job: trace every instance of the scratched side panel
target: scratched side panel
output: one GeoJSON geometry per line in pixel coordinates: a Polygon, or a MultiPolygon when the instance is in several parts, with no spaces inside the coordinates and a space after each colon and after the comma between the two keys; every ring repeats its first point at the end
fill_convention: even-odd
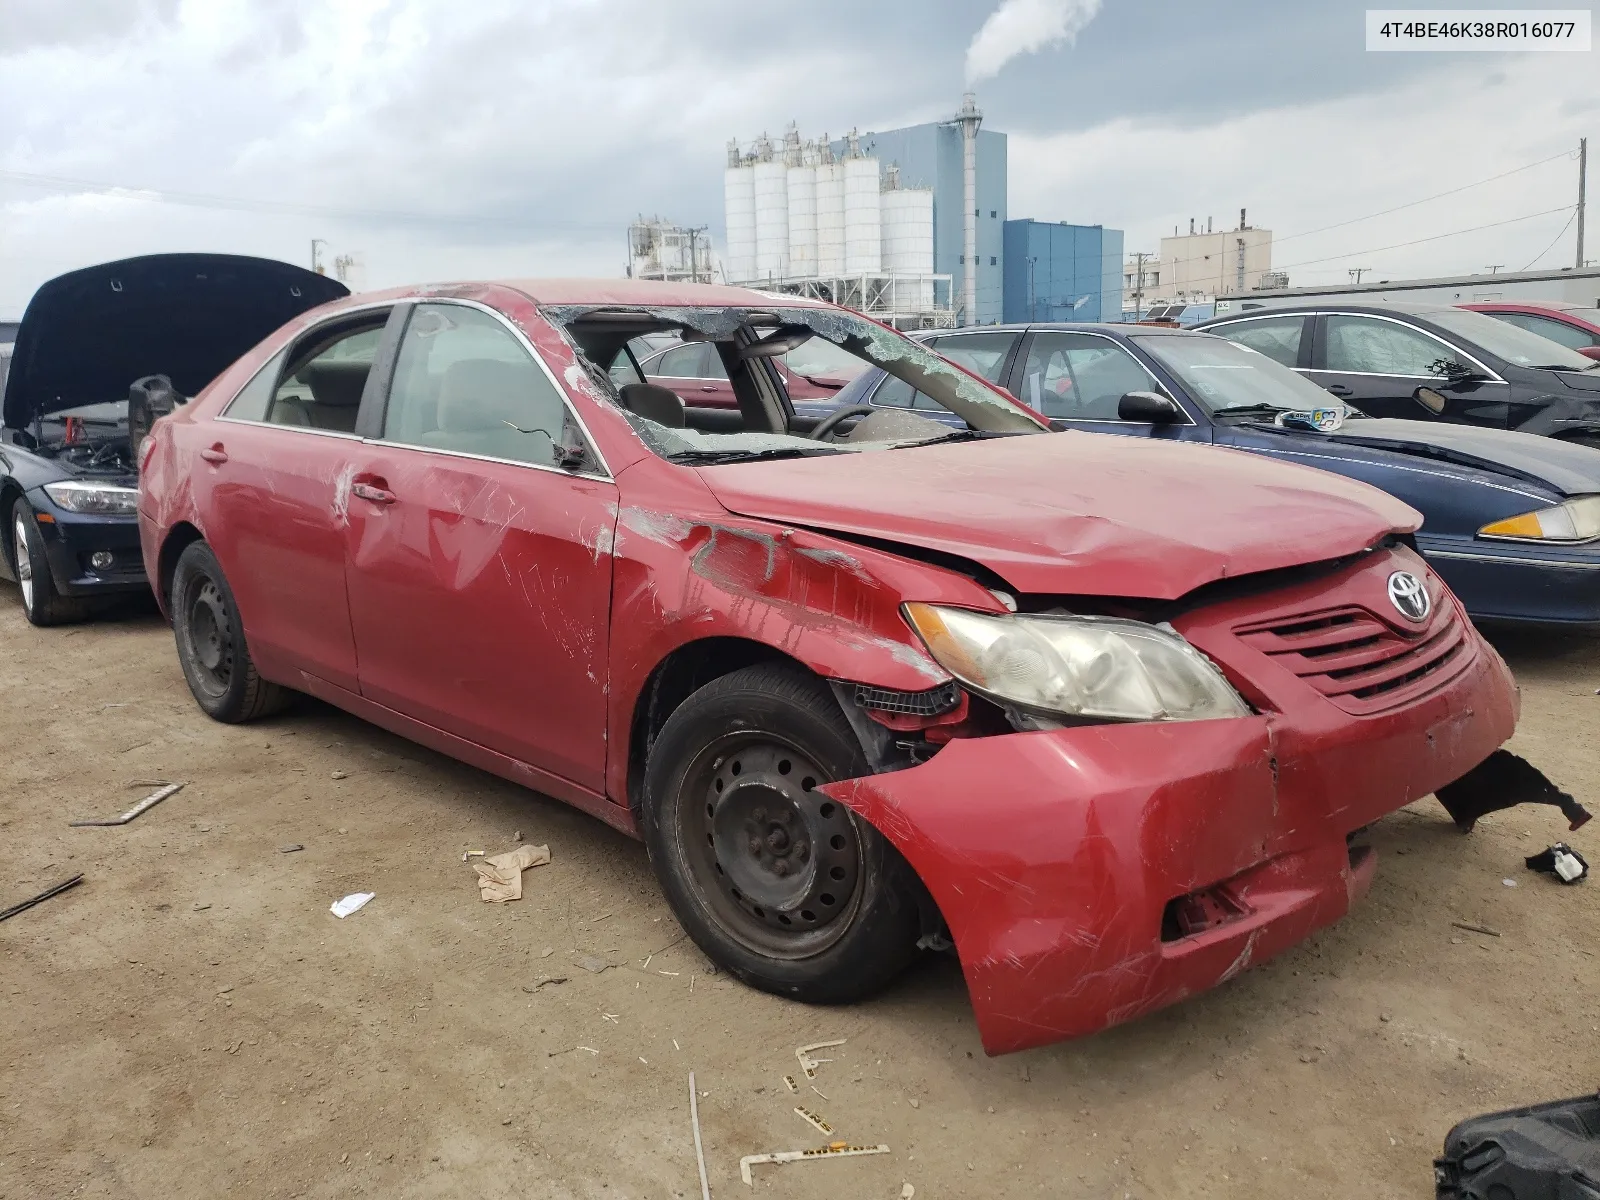
{"type": "Polygon", "coordinates": [[[350,592],[363,696],[408,716],[599,791],[603,788],[606,731],[605,705],[612,539],[616,516],[614,483],[531,468],[384,446],[363,447],[360,474],[380,478],[397,499],[387,506],[352,498],[349,509],[350,592]]]}
{"type": "Polygon", "coordinates": [[[820,675],[917,692],[950,678],[927,654],[899,612],[903,600],[926,600],[1002,612],[996,597],[967,577],[773,522],[734,517],[719,506],[694,471],[651,458],[623,473],[615,546],[608,789],[614,799],[627,797],[628,735],[635,706],[652,671],[676,649],[703,638],[734,637],[760,642],[795,658],[820,675]]]}

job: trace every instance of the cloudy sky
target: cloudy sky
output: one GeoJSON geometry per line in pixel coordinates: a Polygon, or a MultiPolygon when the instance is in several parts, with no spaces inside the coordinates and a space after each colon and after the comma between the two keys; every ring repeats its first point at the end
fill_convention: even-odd
{"type": "MultiPolygon", "coordinates": [[[[809,134],[886,128],[948,116],[972,76],[988,127],[1010,134],[1010,215],[1119,226],[1134,251],[1195,216],[1232,224],[1241,206],[1277,236],[1274,259],[1299,284],[1343,280],[1354,265],[1388,277],[1572,264],[1578,137],[1600,134],[1600,56],[1589,54],[1377,54],[1364,51],[1363,3],[1162,0],[812,0],[802,7],[690,0],[469,0],[0,0],[0,317],[16,316],[39,281],[90,262],[165,250],[223,250],[307,261],[312,237],[365,258],[369,285],[485,275],[621,274],[625,223],[639,211],[720,228],[724,143],[796,122],[809,134]]],[[[1600,204],[1590,203],[1590,258],[1600,258],[1600,204]]]]}

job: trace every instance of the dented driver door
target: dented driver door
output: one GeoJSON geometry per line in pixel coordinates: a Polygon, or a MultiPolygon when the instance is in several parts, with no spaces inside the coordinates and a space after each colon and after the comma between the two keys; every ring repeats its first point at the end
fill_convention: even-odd
{"type": "Polygon", "coordinates": [[[569,416],[560,390],[524,340],[493,311],[473,304],[437,302],[416,305],[401,338],[378,438],[366,441],[350,486],[348,582],[362,694],[373,702],[598,792],[603,789],[607,642],[616,488],[595,463],[573,471],[557,468],[551,450],[569,416]]]}

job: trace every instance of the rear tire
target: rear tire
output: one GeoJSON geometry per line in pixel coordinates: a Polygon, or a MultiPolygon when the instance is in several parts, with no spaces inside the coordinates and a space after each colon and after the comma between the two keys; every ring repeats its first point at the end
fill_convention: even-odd
{"type": "Polygon", "coordinates": [[[870,768],[833,695],[821,681],[795,666],[767,663],[733,672],[700,688],[671,714],[650,752],[645,780],[644,833],[651,861],[675,914],[696,944],[715,962],[756,988],[809,1003],[847,1003],[872,994],[888,984],[915,957],[920,925],[920,885],[909,865],[875,828],[816,790],[823,783],[868,774],[870,768]]]}
{"type": "Polygon", "coordinates": [[[89,615],[91,606],[83,599],[61,595],[57,590],[50,568],[43,540],[34,511],[25,499],[18,497],[8,515],[13,549],[13,572],[18,581],[24,615],[31,624],[42,628],[81,621],[89,615]]]}
{"type": "Polygon", "coordinates": [[[196,702],[209,717],[227,723],[243,723],[282,709],[293,695],[289,690],[261,678],[249,653],[234,597],[214,553],[204,541],[196,541],[184,548],[175,567],[171,591],[171,612],[180,665],[196,702]]]}

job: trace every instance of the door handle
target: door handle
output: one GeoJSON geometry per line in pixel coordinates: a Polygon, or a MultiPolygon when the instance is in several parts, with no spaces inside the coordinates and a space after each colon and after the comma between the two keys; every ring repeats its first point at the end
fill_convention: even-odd
{"type": "Polygon", "coordinates": [[[1327,385],[1326,390],[1331,394],[1338,397],[1348,397],[1353,395],[1353,389],[1346,385],[1338,384],[1327,385]]]}
{"type": "Polygon", "coordinates": [[[718,390],[717,385],[702,385],[699,390],[702,392],[713,393],[718,390]]]}
{"type": "Polygon", "coordinates": [[[371,484],[358,482],[351,485],[352,495],[370,502],[383,505],[391,504],[395,502],[397,498],[394,493],[386,489],[371,484]]]}
{"type": "Polygon", "coordinates": [[[200,457],[209,463],[219,465],[228,462],[228,456],[221,443],[216,443],[211,446],[200,451],[200,457]]]}

